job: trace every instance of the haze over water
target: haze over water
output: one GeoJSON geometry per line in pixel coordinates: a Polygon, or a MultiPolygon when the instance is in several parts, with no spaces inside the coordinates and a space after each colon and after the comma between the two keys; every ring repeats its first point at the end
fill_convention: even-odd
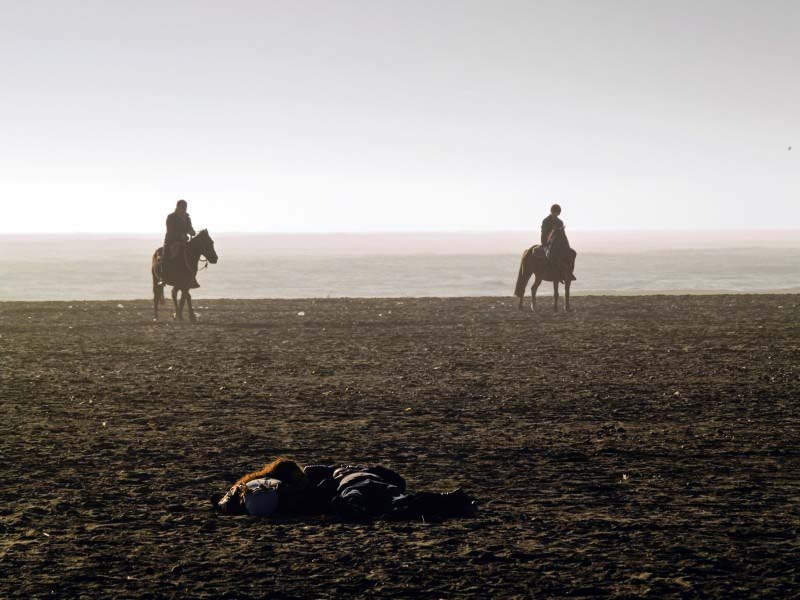
{"type": "MultiPolygon", "coordinates": [[[[220,261],[198,275],[202,287],[192,293],[198,298],[264,298],[454,296],[512,296],[522,250],[536,241],[536,233],[510,232],[503,233],[355,234],[214,234],[220,261]]],[[[710,233],[706,232],[575,232],[570,233],[571,244],[579,251],[573,294],[620,294],[742,292],[800,292],[800,231],[778,231],[710,233]]],[[[157,234],[131,236],[0,236],[0,300],[128,300],[152,297],[149,264],[152,251],[162,241],[157,234]]],[[[551,285],[544,283],[539,294],[552,294],[551,285]]]]}

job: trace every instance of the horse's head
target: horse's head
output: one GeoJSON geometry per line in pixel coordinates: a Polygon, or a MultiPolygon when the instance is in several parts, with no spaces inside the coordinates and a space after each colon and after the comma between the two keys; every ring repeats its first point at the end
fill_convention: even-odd
{"type": "Polygon", "coordinates": [[[207,229],[202,229],[195,237],[193,241],[197,240],[199,253],[207,259],[212,264],[216,264],[218,260],[218,256],[215,250],[213,240],[209,234],[207,229]]]}

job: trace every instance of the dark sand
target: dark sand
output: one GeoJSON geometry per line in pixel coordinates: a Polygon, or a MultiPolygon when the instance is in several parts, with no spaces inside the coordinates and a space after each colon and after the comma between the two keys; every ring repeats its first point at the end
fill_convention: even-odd
{"type": "Polygon", "coordinates": [[[537,315],[515,312],[512,299],[199,301],[200,324],[151,323],[148,302],[0,303],[0,596],[249,596],[300,597],[385,596],[474,597],[630,595],[800,595],[800,303],[797,296],[575,297],[573,314],[553,316],[544,297],[537,315]],[[207,500],[243,473],[280,454],[306,462],[379,462],[403,472],[413,489],[448,490],[460,485],[483,501],[480,518],[443,523],[342,523],[331,519],[263,520],[215,516],[207,500]]]}

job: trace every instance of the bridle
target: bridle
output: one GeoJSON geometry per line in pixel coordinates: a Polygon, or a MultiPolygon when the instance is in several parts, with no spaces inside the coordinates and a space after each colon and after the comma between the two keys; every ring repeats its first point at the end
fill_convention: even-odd
{"type": "MultiPolygon", "coordinates": [[[[198,254],[198,262],[202,262],[203,266],[198,268],[197,272],[207,269],[209,261],[203,254],[198,254]]],[[[189,272],[191,272],[192,268],[189,262],[188,252],[184,252],[184,257],[186,266],[189,272]]],[[[192,240],[197,239],[196,237],[188,242],[190,244],[192,240]]]]}

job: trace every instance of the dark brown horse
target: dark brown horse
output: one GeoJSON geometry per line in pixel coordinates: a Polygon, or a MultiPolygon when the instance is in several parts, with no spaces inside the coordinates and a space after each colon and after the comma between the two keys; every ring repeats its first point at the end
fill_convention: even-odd
{"type": "Polygon", "coordinates": [[[552,281],[554,290],[554,302],[553,311],[558,312],[559,283],[563,281],[565,288],[565,308],[567,312],[571,312],[570,301],[570,290],[571,282],[575,279],[574,274],[575,261],[577,254],[570,246],[563,228],[554,232],[550,250],[550,259],[545,255],[544,250],[541,246],[536,245],[528,249],[523,253],[514,295],[519,298],[518,308],[522,310],[524,296],[527,284],[533,274],[535,278],[531,289],[531,310],[535,310],[537,291],[542,281],[552,281]]]}
{"type": "Polygon", "coordinates": [[[173,259],[168,268],[163,269],[159,260],[163,248],[157,249],[152,256],[151,269],[153,284],[153,292],[154,320],[158,320],[158,305],[165,302],[164,289],[166,285],[172,286],[172,297],[175,309],[174,318],[182,322],[184,302],[188,303],[189,318],[191,322],[196,322],[196,315],[193,310],[189,290],[199,287],[196,278],[200,258],[203,257],[212,264],[216,264],[218,259],[213,240],[205,228],[187,243],[185,251],[179,256],[173,259]],[[178,303],[178,291],[182,293],[178,303]]]}

